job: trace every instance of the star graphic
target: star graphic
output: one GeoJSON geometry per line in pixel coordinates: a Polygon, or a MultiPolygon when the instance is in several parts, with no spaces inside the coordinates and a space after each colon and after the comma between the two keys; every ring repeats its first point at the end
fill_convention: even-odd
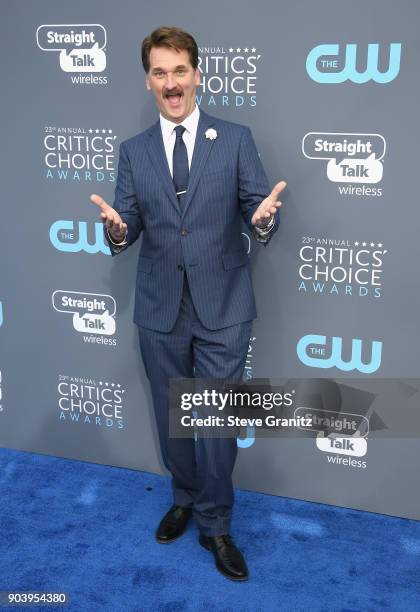
{"type": "Polygon", "coordinates": [[[256,52],[256,48],[252,48],[251,50],[254,54],[256,52]]]}
{"type": "Polygon", "coordinates": [[[99,133],[99,129],[95,129],[95,133],[99,133]]]}
{"type": "Polygon", "coordinates": [[[89,129],[89,133],[92,133],[94,131],[91,129],[89,129]]]}
{"type": "Polygon", "coordinates": [[[106,133],[106,130],[104,129],[102,129],[102,133],[106,133]]]}
{"type": "Polygon", "coordinates": [[[362,246],[366,247],[368,245],[366,244],[368,243],[364,242],[363,241],[362,246]]]}
{"type": "Polygon", "coordinates": [[[359,246],[359,242],[354,242],[354,246],[359,246]]]}
{"type": "Polygon", "coordinates": [[[233,47],[229,48],[229,52],[233,52],[235,50],[232,48],[233,47]]]}
{"type": "Polygon", "coordinates": [[[247,48],[248,47],[244,48],[244,52],[246,52],[246,53],[250,50],[247,48]]]}
{"type": "Polygon", "coordinates": [[[375,247],[375,243],[371,242],[370,245],[371,247],[375,247]]]}
{"type": "Polygon", "coordinates": [[[112,129],[109,129],[108,132],[110,134],[112,134],[112,129]]]}
{"type": "Polygon", "coordinates": [[[114,387],[116,385],[113,383],[111,383],[111,386],[114,387]]]}
{"type": "Polygon", "coordinates": [[[238,48],[235,50],[239,53],[241,50],[241,48],[238,48]]]}
{"type": "Polygon", "coordinates": [[[378,247],[381,248],[382,248],[383,244],[382,243],[378,243],[378,247]]]}

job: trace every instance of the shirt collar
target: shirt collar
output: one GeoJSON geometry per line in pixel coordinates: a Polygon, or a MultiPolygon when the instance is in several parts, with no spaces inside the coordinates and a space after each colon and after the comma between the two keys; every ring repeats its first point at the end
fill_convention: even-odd
{"type": "MultiPolygon", "coordinates": [[[[182,121],[180,125],[183,125],[189,133],[195,134],[197,130],[199,119],[200,113],[198,105],[196,104],[191,114],[182,121]]],[[[176,126],[179,125],[167,119],[160,113],[160,124],[163,138],[164,142],[167,142],[176,126]]]]}

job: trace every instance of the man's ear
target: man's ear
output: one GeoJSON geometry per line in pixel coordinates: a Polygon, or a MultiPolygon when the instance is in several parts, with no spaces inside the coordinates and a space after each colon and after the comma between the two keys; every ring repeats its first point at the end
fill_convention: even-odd
{"type": "Polygon", "coordinates": [[[199,68],[197,67],[195,70],[195,84],[196,86],[200,85],[201,77],[201,73],[199,68]]]}
{"type": "Polygon", "coordinates": [[[147,90],[150,91],[151,89],[149,78],[146,74],[146,76],[145,81],[147,90]]]}

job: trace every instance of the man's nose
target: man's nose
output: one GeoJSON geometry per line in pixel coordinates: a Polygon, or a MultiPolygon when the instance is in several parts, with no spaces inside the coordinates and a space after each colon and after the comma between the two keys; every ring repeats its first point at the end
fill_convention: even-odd
{"type": "Polygon", "coordinates": [[[168,72],[166,76],[166,88],[169,89],[169,90],[174,88],[176,84],[176,81],[173,74],[170,72],[168,72]]]}

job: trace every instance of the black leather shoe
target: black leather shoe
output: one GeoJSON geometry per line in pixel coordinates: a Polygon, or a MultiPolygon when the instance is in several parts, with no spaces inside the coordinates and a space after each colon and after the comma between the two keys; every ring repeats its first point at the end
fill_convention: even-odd
{"type": "Polygon", "coordinates": [[[156,538],[159,543],[169,543],[175,540],[183,534],[189,519],[192,515],[192,509],[179,506],[173,505],[161,520],[156,532],[156,538]]]}
{"type": "Polygon", "coordinates": [[[230,534],[210,537],[200,534],[199,539],[199,543],[206,549],[212,552],[215,558],[217,569],[226,577],[238,581],[244,581],[248,579],[249,575],[248,569],[245,561],[241,553],[232,540],[230,534]]]}

